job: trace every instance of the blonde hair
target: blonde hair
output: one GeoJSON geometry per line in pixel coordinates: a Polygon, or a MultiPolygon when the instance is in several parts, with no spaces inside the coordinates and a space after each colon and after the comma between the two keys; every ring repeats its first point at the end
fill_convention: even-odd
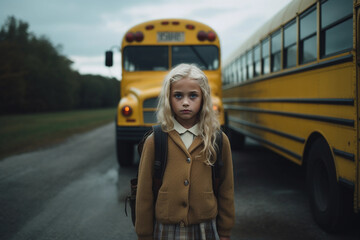
{"type": "Polygon", "coordinates": [[[206,76],[196,65],[190,64],[180,64],[173,68],[164,79],[162,89],[160,93],[157,111],[157,117],[159,124],[161,124],[163,130],[168,132],[174,129],[173,117],[174,114],[171,108],[170,98],[171,84],[174,82],[187,78],[197,81],[202,92],[202,106],[198,114],[200,135],[203,141],[204,147],[201,152],[205,154],[205,163],[212,166],[216,160],[216,148],[218,147],[216,143],[216,135],[220,127],[218,119],[213,109],[210,92],[210,87],[206,76]]]}

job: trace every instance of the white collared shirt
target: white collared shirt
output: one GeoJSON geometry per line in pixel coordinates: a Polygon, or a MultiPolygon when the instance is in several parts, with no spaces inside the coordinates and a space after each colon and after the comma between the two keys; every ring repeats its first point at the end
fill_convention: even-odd
{"type": "Polygon", "coordinates": [[[181,124],[177,122],[175,118],[173,118],[174,125],[174,129],[179,133],[182,140],[187,149],[189,148],[192,143],[194,138],[199,135],[199,128],[198,123],[188,129],[184,128],[181,124]]]}

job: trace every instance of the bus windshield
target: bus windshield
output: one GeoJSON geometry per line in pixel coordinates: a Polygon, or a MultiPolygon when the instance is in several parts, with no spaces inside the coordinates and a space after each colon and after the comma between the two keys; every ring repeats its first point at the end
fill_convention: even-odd
{"type": "MultiPolygon", "coordinates": [[[[168,46],[129,46],[124,48],[123,54],[124,64],[124,70],[129,72],[138,71],[165,71],[169,69],[168,63],[169,55],[168,46]]],[[[189,46],[172,46],[172,67],[181,63],[193,63],[198,65],[203,70],[216,70],[219,66],[219,52],[217,46],[196,46],[193,45],[189,46]]]]}
{"type": "Polygon", "coordinates": [[[217,46],[197,46],[192,45],[188,46],[172,46],[172,66],[175,66],[181,63],[194,63],[199,66],[203,70],[214,70],[218,69],[219,65],[219,52],[217,46]]]}
{"type": "Polygon", "coordinates": [[[168,46],[129,46],[125,47],[123,52],[124,66],[125,71],[133,72],[134,71],[165,71],[169,69],[168,60],[168,46]]]}

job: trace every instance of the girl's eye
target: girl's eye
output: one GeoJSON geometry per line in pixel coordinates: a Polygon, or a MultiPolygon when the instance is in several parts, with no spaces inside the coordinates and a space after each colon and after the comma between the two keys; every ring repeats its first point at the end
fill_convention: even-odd
{"type": "Polygon", "coordinates": [[[173,95],[175,96],[174,97],[177,99],[181,99],[182,95],[178,93],[173,95]]]}
{"type": "Polygon", "coordinates": [[[198,97],[198,94],[194,93],[190,95],[190,98],[193,99],[198,97]]]}

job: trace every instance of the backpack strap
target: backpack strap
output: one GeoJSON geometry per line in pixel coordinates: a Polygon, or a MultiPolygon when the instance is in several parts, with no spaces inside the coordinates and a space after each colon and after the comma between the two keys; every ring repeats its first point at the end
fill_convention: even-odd
{"type": "Polygon", "coordinates": [[[212,176],[213,190],[216,197],[218,196],[218,193],[220,181],[220,170],[223,165],[222,156],[222,155],[223,135],[221,130],[220,129],[217,133],[216,138],[216,145],[217,143],[216,154],[217,158],[213,166],[212,167],[212,176]]]}
{"type": "Polygon", "coordinates": [[[154,169],[153,186],[154,198],[156,202],[157,195],[162,183],[162,180],[164,173],[167,161],[167,155],[168,149],[167,142],[168,144],[167,138],[168,134],[166,132],[162,131],[161,125],[155,125],[153,127],[155,146],[155,156],[154,169]]]}
{"type": "Polygon", "coordinates": [[[154,130],[152,128],[148,130],[143,136],[143,137],[138,144],[138,147],[137,148],[139,156],[141,156],[143,150],[144,144],[147,138],[152,134],[154,130]]]}

